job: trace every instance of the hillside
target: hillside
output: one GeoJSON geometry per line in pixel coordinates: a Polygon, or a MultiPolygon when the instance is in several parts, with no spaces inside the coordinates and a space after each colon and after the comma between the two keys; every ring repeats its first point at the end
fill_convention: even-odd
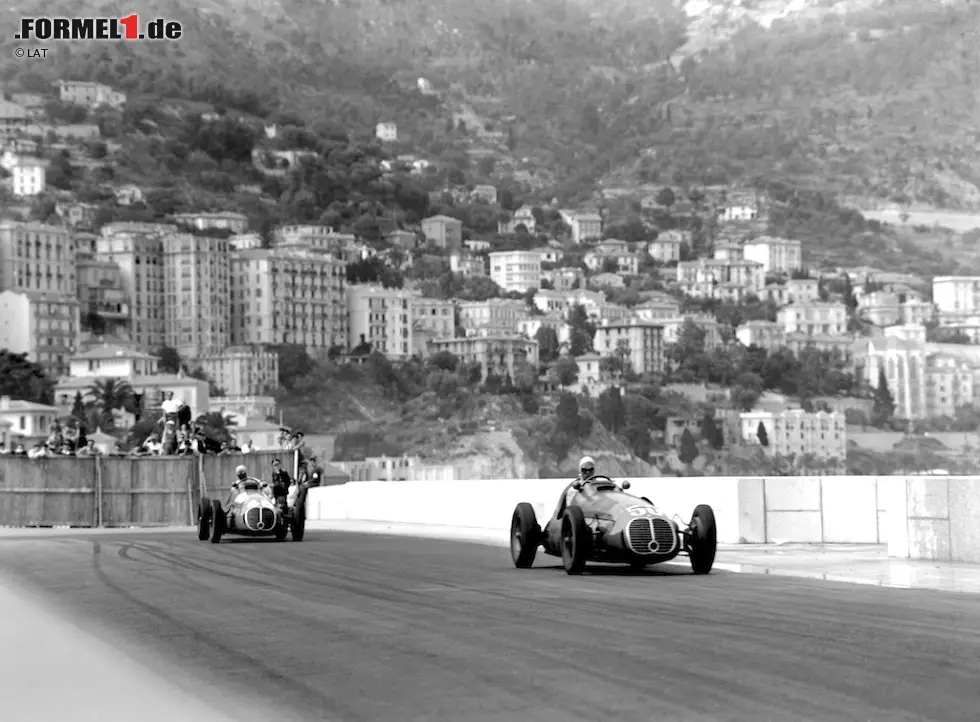
{"type": "MultiPolygon", "coordinates": [[[[595,10],[585,0],[514,0],[486,5],[444,0],[251,0],[230,4],[153,0],[140,6],[143,14],[181,20],[186,35],[177,43],[58,44],[48,62],[7,64],[4,74],[34,88],[57,77],[104,80],[129,92],[214,102],[265,117],[297,113],[311,123],[367,134],[379,120],[395,120],[406,146],[438,155],[456,144],[446,137],[446,121],[464,114],[489,130],[512,129],[513,158],[502,145],[490,144],[510,171],[519,158],[560,181],[540,191],[571,202],[590,199],[597,180],[612,170],[620,178],[644,174],[655,181],[682,184],[772,179],[864,198],[968,208],[980,207],[975,136],[980,60],[972,40],[980,26],[977,3],[890,1],[813,2],[761,0],[689,3],[682,8],[669,1],[620,0],[595,10]],[[422,95],[414,86],[418,77],[428,78],[440,95],[422,95]]],[[[110,2],[16,1],[10,15],[114,15],[122,7],[110,2]]],[[[8,36],[0,44],[9,53],[13,42],[8,36]]]]}
{"type": "Polygon", "coordinates": [[[607,431],[588,408],[575,407],[566,413],[550,407],[547,399],[529,391],[508,391],[472,382],[471,369],[449,357],[435,357],[424,365],[411,363],[399,368],[374,355],[363,366],[318,364],[303,376],[292,380],[276,399],[285,424],[309,434],[336,433],[335,458],[352,459],[386,455],[417,454],[431,464],[463,464],[480,478],[535,478],[574,475],[579,457],[589,453],[610,474],[632,476],[656,476],[660,473],[637,456],[624,441],[607,431]]]}

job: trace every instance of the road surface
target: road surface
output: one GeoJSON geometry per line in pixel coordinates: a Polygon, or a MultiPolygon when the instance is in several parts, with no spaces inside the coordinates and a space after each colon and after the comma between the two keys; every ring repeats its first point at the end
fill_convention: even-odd
{"type": "MultiPolygon", "coordinates": [[[[283,720],[474,722],[594,722],[598,720],[794,720],[909,720],[976,721],[980,668],[980,608],[974,595],[932,591],[883,589],[785,577],[721,572],[697,578],[680,568],[640,573],[603,568],[581,577],[568,577],[550,557],[540,557],[533,570],[514,570],[506,549],[440,540],[310,530],[304,543],[225,540],[219,546],[198,542],[192,533],[140,532],[4,536],[0,541],[0,575],[115,649],[190,696],[236,717],[274,706],[283,720]]],[[[53,654],[53,641],[39,638],[34,655],[53,654]]],[[[41,697],[33,718],[47,721],[41,697]]],[[[122,706],[133,703],[123,696],[105,702],[122,706]]]]}

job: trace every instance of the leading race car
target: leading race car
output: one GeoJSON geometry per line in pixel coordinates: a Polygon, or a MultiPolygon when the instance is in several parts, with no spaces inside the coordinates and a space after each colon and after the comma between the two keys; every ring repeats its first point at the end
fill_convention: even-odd
{"type": "Polygon", "coordinates": [[[694,574],[706,574],[711,571],[716,554],[717,536],[713,509],[707,505],[697,505],[689,523],[662,514],[649,499],[627,493],[631,483],[624,481],[620,484],[605,476],[595,476],[586,481],[574,481],[573,486],[577,492],[564,509],[561,504],[543,530],[539,525],[532,504],[520,502],[513,513],[511,528],[511,555],[516,568],[532,567],[539,546],[547,554],[561,558],[567,574],[581,574],[589,562],[625,563],[639,570],[648,565],[670,561],[682,553],[688,555],[694,574]]]}
{"type": "Polygon", "coordinates": [[[198,523],[198,540],[219,543],[224,535],[229,534],[251,537],[273,537],[278,541],[283,541],[290,532],[294,542],[302,542],[305,532],[306,510],[306,489],[301,487],[292,504],[282,507],[274,502],[269,484],[249,476],[236,484],[237,494],[226,509],[220,501],[206,498],[201,499],[198,523]]]}

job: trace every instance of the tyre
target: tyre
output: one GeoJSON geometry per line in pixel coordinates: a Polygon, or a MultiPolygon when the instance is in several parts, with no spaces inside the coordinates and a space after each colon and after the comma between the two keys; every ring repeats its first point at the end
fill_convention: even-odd
{"type": "Polygon", "coordinates": [[[717,548],[717,536],[715,519],[712,508],[708,505],[698,505],[694,510],[690,524],[689,553],[692,569],[695,574],[708,574],[712,570],[717,548]]]}
{"type": "Polygon", "coordinates": [[[291,529],[292,541],[297,542],[302,542],[305,534],[306,510],[306,489],[300,491],[295,503],[291,520],[291,529]]]}
{"type": "Polygon", "coordinates": [[[567,573],[571,575],[581,574],[584,570],[592,550],[592,536],[582,511],[578,506],[571,506],[565,512],[562,519],[561,534],[561,551],[563,566],[567,573]]]}
{"type": "Polygon", "coordinates": [[[219,543],[225,530],[226,517],[220,501],[216,500],[211,500],[211,520],[210,541],[213,545],[219,543]]]}
{"type": "Polygon", "coordinates": [[[201,499],[199,506],[198,525],[198,539],[201,541],[208,541],[211,529],[211,503],[206,497],[201,499]]]}
{"type": "Polygon", "coordinates": [[[531,504],[522,502],[517,505],[512,517],[511,532],[511,555],[516,568],[530,568],[533,564],[541,538],[542,533],[533,508],[531,504]]]}
{"type": "Polygon", "coordinates": [[[278,516],[274,533],[275,538],[277,542],[284,541],[288,535],[289,529],[290,515],[285,511],[278,516]]]}

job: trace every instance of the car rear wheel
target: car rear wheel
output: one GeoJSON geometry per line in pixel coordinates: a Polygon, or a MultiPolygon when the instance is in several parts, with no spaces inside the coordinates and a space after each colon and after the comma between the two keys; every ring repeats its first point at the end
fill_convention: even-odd
{"type": "Polygon", "coordinates": [[[213,545],[219,543],[225,530],[225,514],[220,501],[216,500],[211,500],[211,520],[210,541],[213,545]]]}
{"type": "Polygon", "coordinates": [[[530,568],[533,564],[541,538],[541,531],[532,505],[522,502],[517,505],[512,517],[511,532],[511,555],[516,568],[530,568]]]}
{"type": "Polygon", "coordinates": [[[211,506],[210,501],[206,497],[201,499],[199,506],[198,527],[198,539],[201,541],[208,541],[211,529],[211,506]]]}
{"type": "Polygon", "coordinates": [[[285,541],[289,531],[289,523],[290,517],[287,512],[282,512],[277,517],[276,525],[274,534],[277,542],[285,541]]]}
{"type": "Polygon", "coordinates": [[[568,574],[575,575],[582,573],[591,554],[592,540],[591,533],[585,520],[584,514],[578,506],[571,506],[565,512],[562,519],[560,544],[563,566],[568,574]]]}
{"type": "Polygon", "coordinates": [[[306,490],[304,489],[299,492],[292,513],[291,526],[292,541],[297,542],[302,542],[305,534],[306,510],[306,490]]]}
{"type": "Polygon", "coordinates": [[[715,519],[712,508],[708,505],[698,505],[694,510],[690,524],[689,553],[692,569],[695,574],[708,574],[712,570],[717,548],[717,536],[715,519]]]}

